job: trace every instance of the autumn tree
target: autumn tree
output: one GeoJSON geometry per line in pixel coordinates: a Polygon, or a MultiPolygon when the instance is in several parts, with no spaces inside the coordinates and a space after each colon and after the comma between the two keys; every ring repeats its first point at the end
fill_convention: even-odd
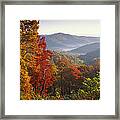
{"type": "Polygon", "coordinates": [[[35,20],[21,20],[20,23],[20,72],[21,88],[20,86],[21,92],[21,99],[39,99],[36,97],[43,96],[41,97],[47,96],[48,90],[47,90],[50,85],[52,85],[55,78],[54,76],[56,73],[55,65],[53,64],[52,64],[51,60],[53,53],[49,50],[46,49],[46,40],[44,36],[42,36],[38,35],[39,21],[35,20]]]}
{"type": "Polygon", "coordinates": [[[44,35],[41,39],[38,39],[37,43],[38,41],[37,47],[39,48],[36,52],[36,56],[33,56],[33,61],[36,61],[36,65],[35,74],[31,75],[32,77],[31,81],[29,82],[33,85],[33,89],[35,92],[35,94],[38,94],[42,96],[47,96],[48,91],[48,87],[53,84],[54,80],[55,80],[54,73],[55,71],[54,66],[51,62],[51,58],[53,54],[51,51],[46,49],[46,41],[44,35]]]}
{"type": "MultiPolygon", "coordinates": [[[[76,86],[79,82],[80,76],[80,70],[79,70],[77,65],[71,62],[72,61],[68,58],[69,57],[63,54],[58,52],[54,52],[54,56],[53,58],[54,62],[58,69],[57,80],[52,87],[57,88],[57,89],[60,88],[61,95],[70,94],[71,91],[73,87],[72,87],[73,85],[71,84],[75,83],[76,86]]],[[[54,95],[56,90],[52,88],[53,89],[53,93],[52,94],[54,95]]],[[[77,89],[79,88],[75,86],[77,89]]]]}
{"type": "Polygon", "coordinates": [[[32,55],[34,54],[36,46],[36,41],[38,38],[38,32],[37,32],[39,25],[38,27],[39,21],[34,20],[30,21],[32,20],[21,20],[20,23],[20,83],[21,87],[20,85],[21,93],[21,99],[27,99],[27,100],[32,98],[31,94],[32,86],[30,83],[31,76],[29,76],[29,74],[28,70],[29,66],[32,66],[33,69],[34,65],[34,62],[32,60],[32,55]]]}

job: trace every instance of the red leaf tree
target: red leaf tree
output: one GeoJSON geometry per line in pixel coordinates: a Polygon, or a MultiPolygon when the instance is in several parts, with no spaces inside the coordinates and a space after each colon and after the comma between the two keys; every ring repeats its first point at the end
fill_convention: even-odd
{"type": "Polygon", "coordinates": [[[52,67],[51,60],[53,53],[50,51],[46,49],[46,41],[44,35],[40,40],[40,35],[37,41],[37,48],[38,48],[36,52],[36,54],[37,55],[33,56],[33,61],[36,61],[35,70],[35,74],[32,75],[32,78],[30,82],[31,82],[33,86],[33,91],[36,93],[34,94],[38,94],[42,96],[47,96],[47,94],[48,90],[47,90],[49,86],[53,84],[54,78],[54,76],[52,72],[52,67]]]}

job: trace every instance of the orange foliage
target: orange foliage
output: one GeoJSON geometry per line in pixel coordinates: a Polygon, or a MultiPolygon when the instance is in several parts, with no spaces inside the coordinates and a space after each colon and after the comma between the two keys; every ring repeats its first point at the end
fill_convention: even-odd
{"type": "Polygon", "coordinates": [[[32,94],[46,96],[48,91],[47,90],[48,86],[52,85],[52,84],[54,80],[53,71],[51,62],[52,52],[46,49],[46,41],[44,35],[40,40],[40,37],[37,32],[38,28],[39,21],[33,20],[32,21],[28,20],[21,20],[20,23],[20,72],[21,88],[20,86],[21,92],[21,99],[33,99],[33,98],[32,94]]]}

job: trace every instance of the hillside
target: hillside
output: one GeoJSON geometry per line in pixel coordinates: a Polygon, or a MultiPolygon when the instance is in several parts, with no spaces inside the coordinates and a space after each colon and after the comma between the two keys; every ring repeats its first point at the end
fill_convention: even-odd
{"type": "Polygon", "coordinates": [[[75,49],[82,46],[93,43],[97,43],[95,42],[99,43],[100,39],[99,37],[95,37],[81,36],[72,35],[68,34],[60,33],[54,33],[56,34],[46,35],[45,34],[47,44],[47,48],[51,50],[65,51],[69,51],[73,49],[75,49]]]}
{"type": "Polygon", "coordinates": [[[89,53],[98,49],[100,49],[100,43],[90,43],[92,44],[88,44],[81,47],[79,47],[70,51],[67,52],[71,53],[74,53],[83,55],[89,53]]]}
{"type": "Polygon", "coordinates": [[[100,49],[97,49],[97,50],[90,52],[85,55],[81,55],[80,58],[81,59],[87,64],[91,64],[94,63],[95,58],[96,59],[100,59],[100,49]]]}

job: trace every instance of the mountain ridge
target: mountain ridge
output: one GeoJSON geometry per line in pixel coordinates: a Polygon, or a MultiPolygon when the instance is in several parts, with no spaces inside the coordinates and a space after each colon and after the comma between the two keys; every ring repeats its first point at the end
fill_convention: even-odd
{"type": "Polygon", "coordinates": [[[47,49],[52,50],[57,52],[58,50],[58,52],[63,51],[64,54],[81,56],[80,57],[80,59],[85,60],[83,61],[87,64],[89,64],[93,63],[94,59],[96,58],[100,58],[100,37],[88,36],[90,37],[86,36],[80,36],[72,35],[64,33],[54,33],[56,34],[44,35],[46,38],[47,45],[47,49]]]}
{"type": "Polygon", "coordinates": [[[68,51],[70,53],[85,54],[86,54],[90,52],[95,51],[95,50],[100,48],[100,43],[96,42],[96,43],[87,44],[81,47],[79,47],[75,49],[68,51]]]}
{"type": "Polygon", "coordinates": [[[47,48],[52,50],[56,50],[67,51],[78,48],[79,47],[83,46],[89,43],[89,44],[92,43],[98,42],[100,41],[100,37],[95,37],[89,36],[91,37],[86,36],[82,36],[72,35],[64,33],[53,33],[55,34],[48,35],[44,35],[46,38],[47,44],[47,48]]]}

